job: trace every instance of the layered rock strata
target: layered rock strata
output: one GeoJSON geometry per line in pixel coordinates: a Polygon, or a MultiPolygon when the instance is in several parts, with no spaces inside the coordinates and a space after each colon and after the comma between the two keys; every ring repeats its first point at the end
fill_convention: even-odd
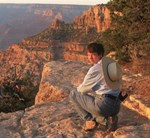
{"type": "Polygon", "coordinates": [[[110,23],[111,21],[110,16],[110,12],[108,8],[104,6],[99,5],[95,5],[97,6],[94,6],[87,11],[83,12],[84,13],[80,16],[74,18],[74,27],[80,29],[78,28],[82,28],[85,27],[87,32],[92,28],[96,28],[97,32],[102,32],[109,28],[110,28],[110,23]]]}

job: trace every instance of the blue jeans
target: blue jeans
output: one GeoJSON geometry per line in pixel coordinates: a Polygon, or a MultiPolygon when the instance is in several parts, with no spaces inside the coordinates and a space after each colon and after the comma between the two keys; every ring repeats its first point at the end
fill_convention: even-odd
{"type": "Polygon", "coordinates": [[[115,100],[108,97],[100,96],[96,97],[86,94],[82,94],[80,93],[77,90],[71,91],[69,96],[71,100],[75,107],[75,108],[82,119],[87,120],[97,120],[95,121],[103,125],[106,125],[106,119],[110,116],[112,116],[117,115],[120,109],[120,102],[119,100],[115,100]]]}

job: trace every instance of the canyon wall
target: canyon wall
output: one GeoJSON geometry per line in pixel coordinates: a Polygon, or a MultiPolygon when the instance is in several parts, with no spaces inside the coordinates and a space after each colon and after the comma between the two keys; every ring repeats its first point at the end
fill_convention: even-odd
{"type": "Polygon", "coordinates": [[[1,28],[0,37],[0,50],[6,50],[11,44],[20,42],[23,38],[28,37],[32,35],[34,35],[42,31],[49,26],[53,19],[57,19],[62,20],[68,23],[72,23],[73,21],[74,16],[79,16],[84,11],[90,8],[92,6],[84,5],[65,5],[45,4],[0,4],[0,30],[1,28]]]}
{"type": "Polygon", "coordinates": [[[88,11],[84,11],[82,15],[74,18],[74,24],[75,28],[79,28],[86,27],[86,29],[87,31],[92,28],[96,28],[97,32],[102,32],[109,28],[110,28],[110,23],[111,21],[110,16],[110,12],[108,8],[104,6],[98,5],[91,7],[88,11]]]}
{"type": "Polygon", "coordinates": [[[58,41],[52,41],[48,43],[42,42],[27,41],[23,41],[20,43],[11,45],[5,52],[1,52],[0,55],[0,69],[1,71],[0,76],[0,80],[2,80],[7,76],[13,73],[14,73],[18,76],[22,76],[27,74],[31,75],[32,74],[37,82],[39,83],[41,78],[40,78],[43,67],[45,63],[54,60],[68,60],[81,61],[87,63],[86,48],[86,44],[75,43],[69,43],[63,42],[65,43],[61,43],[58,41]]]}

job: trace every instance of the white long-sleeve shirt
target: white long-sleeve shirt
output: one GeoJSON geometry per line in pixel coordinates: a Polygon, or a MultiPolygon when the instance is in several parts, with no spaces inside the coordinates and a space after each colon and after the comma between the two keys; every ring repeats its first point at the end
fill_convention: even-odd
{"type": "Polygon", "coordinates": [[[82,84],[77,87],[77,91],[83,93],[87,93],[91,90],[92,90],[97,94],[101,95],[106,94],[110,94],[116,96],[118,96],[120,90],[119,89],[115,90],[110,89],[107,85],[105,81],[102,67],[102,60],[101,60],[96,64],[95,64],[90,68],[85,77],[82,83],[82,84]]]}

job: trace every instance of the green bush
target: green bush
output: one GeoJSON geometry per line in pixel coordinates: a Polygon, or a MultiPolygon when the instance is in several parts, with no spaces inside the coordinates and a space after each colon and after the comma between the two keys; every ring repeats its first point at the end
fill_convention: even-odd
{"type": "Polygon", "coordinates": [[[0,86],[0,112],[13,112],[18,110],[22,110],[34,104],[34,99],[36,94],[38,90],[38,86],[35,86],[33,83],[33,82],[29,76],[24,77],[26,78],[21,78],[13,76],[14,77],[6,77],[3,81],[0,86]]]}
{"type": "MultiPolygon", "coordinates": [[[[144,0],[127,0],[129,1],[123,0],[115,0],[108,2],[107,7],[109,8],[111,15],[111,25],[112,27],[110,35],[107,34],[107,36],[103,38],[105,42],[108,38],[109,40],[109,44],[113,45],[113,47],[117,47],[117,49],[116,49],[118,54],[118,57],[122,60],[126,59],[124,56],[124,52],[121,51],[126,48],[127,48],[128,52],[128,57],[132,59],[132,61],[133,61],[138,58],[140,53],[148,54],[149,53],[149,49],[148,48],[150,45],[150,41],[149,16],[150,12],[149,7],[149,2],[148,0],[142,1],[144,0]],[[120,13],[120,15],[116,14],[116,12],[120,13]],[[122,50],[118,50],[117,51],[118,48],[122,50]]],[[[142,54],[139,56],[143,56],[143,54],[142,54]]]]}

